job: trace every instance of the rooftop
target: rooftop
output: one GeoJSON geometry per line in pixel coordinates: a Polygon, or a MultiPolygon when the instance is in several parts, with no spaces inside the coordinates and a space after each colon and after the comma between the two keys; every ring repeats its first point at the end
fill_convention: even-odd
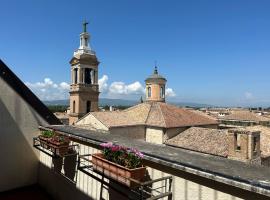
{"type": "Polygon", "coordinates": [[[145,80],[146,82],[150,81],[159,80],[166,81],[166,79],[162,76],[159,74],[158,75],[158,71],[156,65],[153,73],[153,74],[151,75],[145,80]]]}
{"type": "Polygon", "coordinates": [[[191,150],[209,154],[216,155],[224,157],[227,157],[228,153],[228,143],[227,130],[214,129],[195,127],[191,127],[183,132],[165,142],[166,144],[191,150]]]}
{"type": "Polygon", "coordinates": [[[201,112],[178,107],[176,106],[161,102],[145,102],[132,107],[122,111],[104,112],[92,112],[87,115],[92,115],[104,124],[107,128],[114,127],[126,126],[143,125],[152,126],[164,128],[183,127],[190,126],[195,126],[213,124],[218,124],[218,122],[213,118],[201,112]]]}
{"type": "Polygon", "coordinates": [[[224,119],[229,120],[246,121],[254,121],[258,123],[258,122],[263,121],[270,121],[270,119],[263,116],[261,116],[253,112],[246,110],[240,110],[236,111],[231,111],[231,114],[227,115],[223,117],[219,117],[220,120],[224,119]]]}
{"type": "MultiPolygon", "coordinates": [[[[204,153],[225,157],[229,156],[228,155],[228,136],[227,138],[228,129],[214,129],[195,127],[191,127],[183,132],[165,142],[168,146],[169,145],[182,148],[204,153]]],[[[249,126],[244,128],[237,128],[237,130],[252,131],[260,131],[260,138],[261,136],[260,143],[261,153],[262,157],[266,157],[270,156],[270,146],[269,148],[270,140],[270,127],[260,126],[249,126]]]]}

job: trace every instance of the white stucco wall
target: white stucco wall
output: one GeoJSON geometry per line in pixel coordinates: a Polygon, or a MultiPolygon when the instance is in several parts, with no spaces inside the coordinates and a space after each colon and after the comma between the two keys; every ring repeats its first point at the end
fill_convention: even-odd
{"type": "Polygon", "coordinates": [[[146,130],[146,142],[148,142],[158,144],[163,144],[164,142],[164,133],[162,129],[154,128],[147,127],[146,130]]]}
{"type": "Polygon", "coordinates": [[[89,114],[85,117],[79,120],[76,124],[77,125],[90,125],[94,128],[99,130],[103,130],[108,131],[108,127],[107,127],[103,124],[95,117],[90,113],[91,114],[89,114]]]}
{"type": "Polygon", "coordinates": [[[1,162],[0,173],[0,192],[37,183],[38,159],[39,153],[32,148],[33,138],[38,131],[38,126],[42,124],[46,124],[42,118],[14,91],[0,78],[0,154],[1,162]]]}

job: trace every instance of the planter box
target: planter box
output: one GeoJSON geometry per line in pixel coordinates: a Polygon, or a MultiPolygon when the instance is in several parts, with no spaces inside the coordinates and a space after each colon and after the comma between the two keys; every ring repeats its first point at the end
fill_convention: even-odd
{"type": "Polygon", "coordinates": [[[44,149],[49,149],[50,148],[49,144],[49,140],[52,138],[41,136],[40,134],[39,138],[41,147],[46,148],[44,149]]]}
{"type": "Polygon", "coordinates": [[[69,149],[69,145],[70,141],[64,143],[56,142],[50,140],[49,143],[49,145],[52,151],[56,154],[60,156],[63,156],[68,153],[69,149]]]}
{"type": "Polygon", "coordinates": [[[103,158],[103,156],[101,153],[97,153],[92,155],[92,157],[93,169],[125,185],[129,187],[134,187],[138,186],[138,184],[129,178],[134,179],[138,181],[141,181],[144,177],[146,171],[146,167],[142,167],[133,169],[129,169],[125,167],[119,165],[115,163],[109,161],[103,158]]]}

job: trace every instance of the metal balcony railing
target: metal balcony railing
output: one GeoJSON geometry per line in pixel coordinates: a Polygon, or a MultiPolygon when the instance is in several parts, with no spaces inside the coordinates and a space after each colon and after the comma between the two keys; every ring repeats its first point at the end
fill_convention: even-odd
{"type": "Polygon", "coordinates": [[[130,188],[103,174],[99,172],[94,170],[92,165],[91,154],[84,155],[80,155],[78,162],[78,170],[86,174],[101,183],[102,187],[109,188],[119,193],[129,199],[134,200],[152,200],[163,199],[167,198],[168,200],[172,200],[172,194],[171,190],[172,180],[173,180],[172,176],[168,176],[152,180],[146,180],[142,182],[129,178],[131,181],[136,182],[138,186],[134,188],[130,188]],[[160,185],[156,187],[154,185],[160,185]]]}

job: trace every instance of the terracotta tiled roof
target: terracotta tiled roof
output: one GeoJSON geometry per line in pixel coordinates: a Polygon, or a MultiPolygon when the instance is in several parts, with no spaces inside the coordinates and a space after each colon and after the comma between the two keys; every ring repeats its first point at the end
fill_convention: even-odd
{"type": "Polygon", "coordinates": [[[227,130],[212,129],[206,128],[194,127],[192,127],[180,133],[176,136],[172,138],[165,142],[165,144],[166,144],[187,149],[199,152],[216,155],[224,157],[227,157],[228,153],[228,143],[227,130]]]}
{"type": "Polygon", "coordinates": [[[147,104],[139,104],[123,111],[115,111],[109,112],[111,111],[105,112],[95,112],[89,113],[94,116],[106,126],[109,127],[127,126],[140,125],[144,125],[148,115],[151,106],[147,104]]]}
{"type": "Polygon", "coordinates": [[[223,117],[219,117],[219,119],[233,120],[246,121],[253,121],[257,122],[264,121],[270,121],[270,119],[259,115],[250,111],[244,110],[240,110],[242,111],[232,111],[231,114],[228,115],[223,117]]]}
{"type": "MultiPolygon", "coordinates": [[[[228,130],[222,129],[212,129],[196,127],[191,127],[165,142],[165,144],[172,145],[178,147],[187,149],[204,153],[216,155],[224,157],[227,157],[228,153],[228,140],[227,136],[228,130]]],[[[260,143],[261,153],[262,157],[266,157],[270,156],[270,127],[260,126],[247,126],[249,127],[239,128],[239,130],[252,131],[260,131],[260,143]]]]}
{"type": "Polygon", "coordinates": [[[197,111],[189,110],[182,108],[177,107],[172,105],[160,102],[145,102],[147,103],[142,103],[132,107],[123,111],[103,112],[96,112],[90,113],[94,116],[104,124],[105,126],[110,127],[128,126],[139,125],[144,125],[167,128],[193,126],[217,124],[217,121],[201,112],[197,111]]]}

